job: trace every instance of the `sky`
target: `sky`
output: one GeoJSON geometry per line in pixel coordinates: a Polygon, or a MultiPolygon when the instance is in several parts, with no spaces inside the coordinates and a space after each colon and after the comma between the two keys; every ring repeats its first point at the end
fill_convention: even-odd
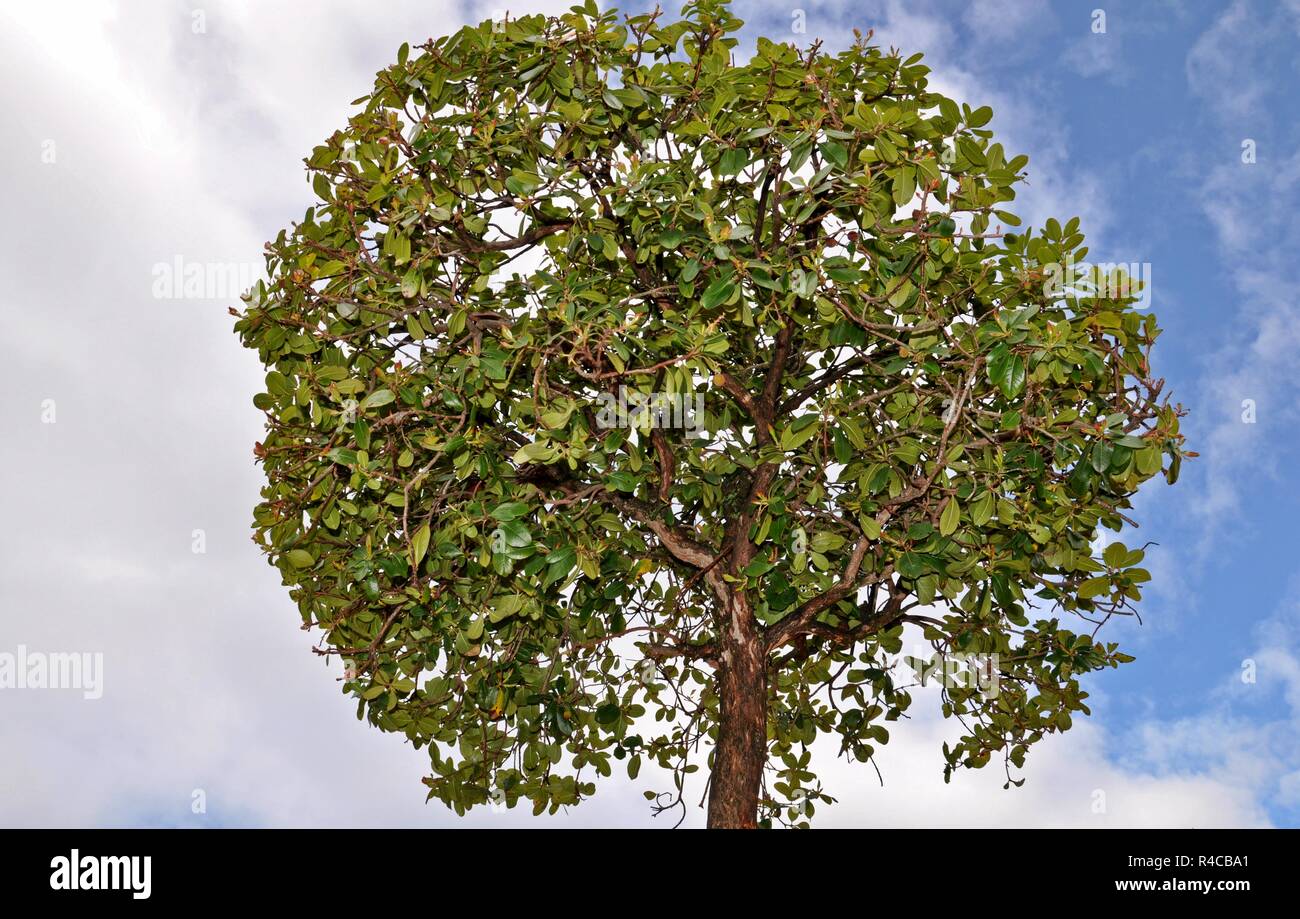
{"type": "MultiPolygon", "coordinates": [[[[262,245],[312,202],[301,158],[336,128],[399,48],[500,13],[563,12],[567,3],[325,2],[85,2],[0,5],[0,152],[6,220],[0,221],[0,462],[0,654],[90,653],[100,662],[98,691],[0,687],[0,826],[659,826],[642,794],[657,777],[606,780],[592,800],[554,817],[532,818],[526,809],[481,809],[462,819],[425,799],[426,755],[359,722],[331,667],[316,655],[287,592],[249,537],[262,473],[252,460],[263,418],[251,403],[265,372],[230,331],[241,276],[260,269],[262,245]],[[189,263],[222,282],[194,297],[166,283],[189,263]]],[[[1300,824],[1300,578],[1293,564],[1300,499],[1300,317],[1293,264],[1300,241],[1300,1],[1281,2],[806,2],[801,6],[734,0],[745,56],[758,36],[839,48],[870,28],[879,44],[925,54],[936,90],[996,113],[990,126],[1009,153],[1031,157],[1015,210],[1030,224],[1079,216],[1094,260],[1143,264],[1164,330],[1154,366],[1186,410],[1187,447],[1200,453],[1172,489],[1153,481],[1138,498],[1130,545],[1147,541],[1152,581],[1137,621],[1112,622],[1105,631],[1138,660],[1089,681],[1094,715],[1031,751],[1022,788],[1005,790],[996,769],[959,773],[944,786],[940,745],[954,731],[921,699],[878,756],[881,775],[818,750],[820,777],[839,803],[816,814],[821,826],[1295,826],[1300,824]]],[[[704,811],[691,806],[686,824],[702,825],[704,811]]]]}

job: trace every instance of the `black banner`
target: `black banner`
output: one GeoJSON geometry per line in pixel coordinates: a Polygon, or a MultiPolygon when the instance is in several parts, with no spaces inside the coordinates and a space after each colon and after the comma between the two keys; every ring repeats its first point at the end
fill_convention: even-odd
{"type": "Polygon", "coordinates": [[[687,894],[738,869],[742,888],[772,904],[813,891],[853,895],[865,910],[878,905],[925,908],[982,904],[991,911],[1005,905],[1137,900],[1181,906],[1194,899],[1225,908],[1257,895],[1286,896],[1295,837],[1288,831],[881,830],[735,833],[619,831],[615,840],[587,831],[393,830],[368,828],[348,830],[0,830],[0,884],[7,895],[23,900],[210,905],[250,904],[286,896],[299,906],[390,908],[408,903],[432,908],[483,895],[498,910],[503,902],[560,897],[597,906],[606,890],[625,902],[652,887],[663,896],[687,894]]]}

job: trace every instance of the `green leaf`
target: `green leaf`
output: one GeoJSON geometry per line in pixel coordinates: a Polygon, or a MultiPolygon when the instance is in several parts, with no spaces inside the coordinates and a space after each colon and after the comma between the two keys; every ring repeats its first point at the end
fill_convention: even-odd
{"type": "Polygon", "coordinates": [[[701,307],[706,310],[710,310],[730,300],[736,290],[736,284],[729,278],[723,278],[716,281],[707,288],[701,299],[701,307]]]}
{"type": "Polygon", "coordinates": [[[1011,351],[1006,343],[999,343],[990,354],[987,363],[988,378],[1009,398],[1015,398],[1023,389],[1026,379],[1026,367],[1024,359],[1011,351]]]}
{"type": "Polygon", "coordinates": [[[719,175],[724,176],[738,174],[748,162],[748,153],[746,149],[738,147],[725,150],[719,161],[719,175]]]}
{"type": "Polygon", "coordinates": [[[623,471],[619,471],[609,475],[606,480],[608,484],[618,491],[630,493],[635,491],[638,483],[637,478],[630,473],[623,471]]]}
{"type": "Polygon", "coordinates": [[[287,552],[285,558],[295,567],[301,569],[312,567],[315,563],[315,559],[310,552],[302,549],[292,549],[287,552]]]}
{"type": "Polygon", "coordinates": [[[852,446],[847,437],[841,428],[837,427],[832,431],[832,445],[834,454],[837,461],[842,464],[846,464],[852,459],[853,453],[852,446]]]}
{"type": "Polygon", "coordinates": [[[425,556],[429,545],[431,533],[429,524],[425,523],[418,528],[412,539],[411,547],[412,559],[411,564],[413,568],[417,568],[425,556]]]}
{"type": "Polygon", "coordinates": [[[498,521],[509,521],[517,519],[526,515],[530,509],[528,504],[518,501],[513,501],[500,504],[491,512],[491,516],[498,521]]]}
{"type": "Polygon", "coordinates": [[[404,275],[401,282],[401,292],[404,298],[414,298],[420,289],[420,276],[414,265],[404,275]]]}
{"type": "Polygon", "coordinates": [[[915,194],[917,186],[915,169],[901,167],[893,171],[892,188],[893,199],[896,206],[901,207],[908,203],[915,194]]]}
{"type": "Polygon", "coordinates": [[[681,229],[675,228],[670,228],[661,233],[659,240],[661,246],[667,249],[676,249],[681,242],[685,237],[685,233],[681,229]]]}
{"type": "Polygon", "coordinates": [[[896,564],[897,571],[905,577],[914,579],[923,575],[928,571],[928,567],[917,553],[911,552],[905,552],[899,558],[896,564]]]}
{"type": "Polygon", "coordinates": [[[796,420],[793,424],[782,431],[780,442],[783,451],[790,452],[796,450],[821,431],[821,427],[813,422],[817,420],[816,416],[804,416],[804,418],[796,420]]]}
{"type": "Polygon", "coordinates": [[[915,291],[915,287],[910,279],[905,278],[901,282],[897,282],[891,286],[892,292],[888,299],[889,304],[896,310],[902,310],[915,291]]]}
{"type": "Polygon", "coordinates": [[[1093,446],[1090,454],[1091,464],[1094,470],[1099,473],[1105,473],[1109,468],[1112,460],[1113,448],[1109,442],[1105,441],[1097,441],[1093,446]]]}
{"type": "Polygon", "coordinates": [[[517,520],[509,520],[501,523],[499,528],[509,546],[519,548],[529,545],[532,541],[531,533],[526,525],[517,520]]]}
{"type": "Polygon", "coordinates": [[[559,456],[558,451],[554,445],[547,443],[535,442],[526,445],[518,450],[512,457],[512,461],[517,464],[539,463],[546,464],[555,460],[559,456]]]}
{"type": "Polygon", "coordinates": [[[825,159],[840,169],[844,169],[848,164],[848,150],[844,145],[834,141],[829,141],[820,146],[820,151],[825,159]]]}
{"type": "Polygon", "coordinates": [[[1157,446],[1146,446],[1135,454],[1138,472],[1145,476],[1155,475],[1161,470],[1163,463],[1163,454],[1157,446]]]}
{"type": "Polygon", "coordinates": [[[960,522],[960,507],[956,498],[952,497],[948,501],[940,517],[940,523],[939,530],[941,535],[948,536],[955,532],[960,522]]]}
{"type": "Polygon", "coordinates": [[[385,388],[381,388],[368,395],[358,406],[359,410],[364,411],[371,408],[380,407],[392,403],[395,398],[394,394],[389,390],[385,388]]]}
{"type": "Polygon", "coordinates": [[[503,621],[516,615],[524,609],[528,598],[520,594],[514,593],[497,597],[492,600],[489,618],[494,624],[503,621]]]}
{"type": "Polygon", "coordinates": [[[284,399],[292,397],[294,390],[292,386],[285,375],[277,371],[273,370],[268,372],[265,379],[267,388],[269,393],[282,399],[284,399]]]}
{"type": "Polygon", "coordinates": [[[1084,581],[1080,584],[1076,595],[1081,599],[1089,599],[1106,592],[1110,589],[1110,580],[1106,577],[1096,577],[1084,581]]]}
{"type": "Polygon", "coordinates": [[[568,422],[574,410],[574,406],[570,406],[564,409],[548,411],[541,414],[540,419],[545,427],[551,430],[555,430],[564,427],[568,422]]]}

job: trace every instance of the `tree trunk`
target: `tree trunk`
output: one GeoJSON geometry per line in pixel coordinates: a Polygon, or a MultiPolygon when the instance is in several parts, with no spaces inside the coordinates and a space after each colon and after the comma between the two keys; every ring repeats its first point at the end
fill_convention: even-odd
{"type": "Polygon", "coordinates": [[[766,761],[767,693],[765,661],[757,635],[742,635],[734,633],[726,638],[717,677],[720,702],[720,717],[710,784],[707,824],[709,828],[756,828],[761,785],[766,761]]]}

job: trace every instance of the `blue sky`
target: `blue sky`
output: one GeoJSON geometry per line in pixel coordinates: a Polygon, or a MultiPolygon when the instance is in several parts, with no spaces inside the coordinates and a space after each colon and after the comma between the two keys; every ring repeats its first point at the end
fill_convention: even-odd
{"type": "MultiPolygon", "coordinates": [[[[261,423],[250,402],[263,372],[229,332],[228,299],[159,300],[150,293],[157,263],[257,263],[263,243],[310,202],[300,159],[336,126],[398,47],[508,8],[514,13],[564,10],[566,3],[204,3],[200,30],[194,3],[97,1],[0,9],[0,85],[25,89],[0,98],[0,164],[12,178],[9,207],[25,217],[0,226],[4,360],[0,364],[0,465],[23,484],[0,499],[0,647],[104,652],[105,698],[92,702],[56,693],[0,691],[0,788],[0,825],[497,825],[532,822],[520,811],[457,819],[423,801],[423,755],[358,724],[280,584],[247,537],[261,472],[250,461],[261,423]],[[41,421],[48,401],[57,403],[57,424],[41,421]],[[191,808],[201,788],[209,809],[191,808]]],[[[1026,788],[1004,793],[996,776],[963,775],[942,786],[938,749],[946,726],[925,717],[899,729],[880,759],[886,782],[830,763],[823,775],[842,803],[818,819],[828,825],[1300,825],[1300,579],[1291,560],[1296,547],[1300,320],[1292,262],[1300,243],[1300,2],[1130,2],[1105,5],[1105,33],[1093,31],[1100,2],[866,2],[782,4],[736,0],[746,50],[757,36],[842,47],[856,26],[907,53],[925,51],[938,90],[996,113],[991,126],[1009,151],[1031,156],[1017,210],[1029,222],[1079,215],[1097,261],[1150,263],[1153,307],[1165,327],[1155,366],[1185,408],[1189,448],[1201,452],[1172,489],[1152,482],[1136,507],[1142,529],[1124,542],[1155,541],[1142,622],[1112,621],[1106,631],[1139,659],[1093,680],[1094,716],[1029,756],[1026,788]],[[1254,423],[1243,422],[1243,401],[1254,400],[1254,423]],[[1244,141],[1252,140],[1256,162],[1242,162],[1244,141]],[[791,31],[801,8],[807,31],[791,31]]],[[[621,781],[558,822],[579,825],[655,825],[636,785],[621,781]]]]}

